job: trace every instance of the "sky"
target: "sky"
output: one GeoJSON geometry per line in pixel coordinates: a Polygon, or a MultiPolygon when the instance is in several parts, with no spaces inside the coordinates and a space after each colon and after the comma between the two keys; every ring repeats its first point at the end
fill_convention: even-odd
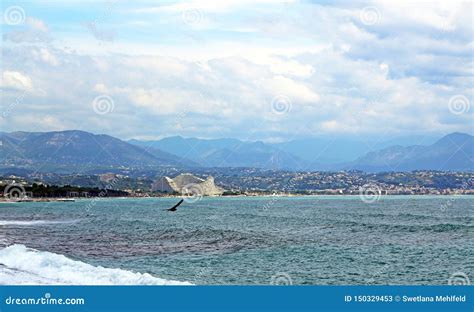
{"type": "Polygon", "coordinates": [[[161,1],[83,1],[7,1],[2,1],[1,28],[2,41],[0,131],[50,131],[76,129],[112,135],[124,139],[156,139],[176,135],[205,138],[229,137],[274,142],[313,137],[379,137],[442,135],[456,131],[474,134],[474,47],[473,24],[474,6],[472,1],[299,1],[295,0],[161,1]]]}

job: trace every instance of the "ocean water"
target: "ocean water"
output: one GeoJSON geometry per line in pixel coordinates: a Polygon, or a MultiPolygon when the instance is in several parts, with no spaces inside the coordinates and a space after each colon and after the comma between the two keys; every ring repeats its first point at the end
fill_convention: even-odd
{"type": "Polygon", "coordinates": [[[194,203],[185,202],[173,213],[165,210],[179,200],[174,198],[116,199],[86,199],[73,202],[29,203],[0,203],[0,284],[224,284],[329,284],[333,285],[362,284],[445,284],[452,274],[461,272],[472,279],[474,275],[474,196],[383,196],[375,203],[365,203],[357,196],[311,196],[305,197],[238,197],[204,198],[194,203]]]}

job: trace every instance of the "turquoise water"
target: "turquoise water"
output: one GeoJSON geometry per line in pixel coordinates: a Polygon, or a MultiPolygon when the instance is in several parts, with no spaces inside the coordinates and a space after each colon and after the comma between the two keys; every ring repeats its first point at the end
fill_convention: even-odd
{"type": "Polygon", "coordinates": [[[69,258],[93,265],[151,274],[157,277],[200,284],[268,284],[277,276],[296,284],[446,284],[449,277],[456,272],[463,272],[472,279],[474,266],[472,253],[474,245],[474,196],[383,196],[374,203],[366,203],[356,196],[320,196],[316,197],[278,197],[206,198],[194,203],[184,203],[175,214],[164,210],[177,202],[176,198],[116,199],[82,200],[70,203],[0,203],[0,238],[3,247],[15,244],[21,244],[39,251],[64,255],[69,258]]]}

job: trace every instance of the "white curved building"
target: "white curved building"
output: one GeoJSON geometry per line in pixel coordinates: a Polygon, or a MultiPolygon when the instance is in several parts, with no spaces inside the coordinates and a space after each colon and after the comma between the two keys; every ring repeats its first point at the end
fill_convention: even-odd
{"type": "Polygon", "coordinates": [[[174,178],[170,178],[166,176],[164,176],[155,181],[152,186],[152,191],[155,191],[172,193],[176,192],[184,195],[188,194],[197,193],[204,196],[212,196],[221,195],[224,191],[223,189],[215,185],[213,176],[208,176],[205,180],[188,173],[184,173],[179,175],[174,178]]]}

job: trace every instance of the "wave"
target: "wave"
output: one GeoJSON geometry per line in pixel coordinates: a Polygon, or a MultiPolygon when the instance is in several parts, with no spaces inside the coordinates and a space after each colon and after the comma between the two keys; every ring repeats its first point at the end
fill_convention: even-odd
{"type": "Polygon", "coordinates": [[[59,254],[35,250],[19,244],[15,244],[2,249],[0,249],[0,284],[11,285],[34,285],[38,284],[59,285],[192,285],[189,283],[170,280],[155,277],[147,273],[138,273],[125,270],[95,266],[79,261],[73,260],[59,254]]]}
{"type": "Polygon", "coordinates": [[[0,220],[0,226],[8,226],[12,225],[21,226],[29,226],[40,225],[61,224],[74,223],[80,220],[68,220],[64,221],[44,220],[0,220]]]}
{"type": "Polygon", "coordinates": [[[398,224],[376,223],[370,223],[363,221],[351,221],[347,220],[343,221],[330,220],[337,224],[342,225],[346,227],[362,227],[368,229],[372,229],[395,230],[401,232],[414,232],[421,231],[438,232],[461,231],[466,230],[464,231],[474,230],[474,225],[467,224],[451,223],[427,224],[398,224]]]}
{"type": "MultiPolygon", "coordinates": [[[[413,220],[417,219],[424,220],[434,220],[432,221],[441,220],[445,220],[447,216],[443,214],[437,215],[416,214],[412,213],[394,213],[396,214],[388,213],[367,213],[363,214],[359,213],[345,213],[348,215],[352,215],[358,217],[362,216],[365,217],[369,217],[391,219],[404,219],[413,220]]],[[[469,216],[457,216],[449,215],[449,219],[453,221],[457,221],[472,222],[474,218],[469,216]]]]}

